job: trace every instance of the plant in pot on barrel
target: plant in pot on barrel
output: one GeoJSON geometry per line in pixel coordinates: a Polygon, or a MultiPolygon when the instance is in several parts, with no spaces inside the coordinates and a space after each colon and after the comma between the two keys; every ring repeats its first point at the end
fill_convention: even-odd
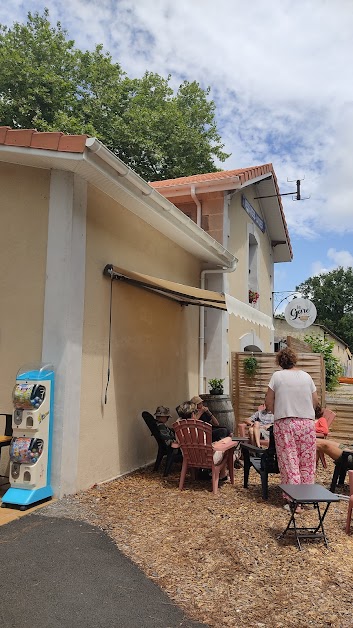
{"type": "Polygon", "coordinates": [[[223,385],[224,379],[211,379],[208,381],[208,385],[210,390],[210,394],[213,395],[223,395],[224,391],[224,389],[223,385]]]}
{"type": "Polygon", "coordinates": [[[224,379],[213,378],[213,379],[208,380],[209,394],[202,394],[201,396],[205,404],[217,420],[220,427],[226,428],[228,432],[227,435],[234,433],[234,412],[229,394],[224,394],[224,379]]]}

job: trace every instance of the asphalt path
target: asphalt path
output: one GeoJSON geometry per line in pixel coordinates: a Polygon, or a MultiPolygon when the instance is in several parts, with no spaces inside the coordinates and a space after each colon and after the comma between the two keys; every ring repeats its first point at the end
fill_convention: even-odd
{"type": "MultiPolygon", "coordinates": [[[[79,521],[32,514],[0,527],[0,581],[1,585],[0,628],[178,628],[205,628],[205,624],[194,622],[188,619],[160,588],[147,578],[141,570],[119,551],[111,539],[101,529],[79,521]]],[[[163,551],[163,544],[154,551],[163,551]]]]}

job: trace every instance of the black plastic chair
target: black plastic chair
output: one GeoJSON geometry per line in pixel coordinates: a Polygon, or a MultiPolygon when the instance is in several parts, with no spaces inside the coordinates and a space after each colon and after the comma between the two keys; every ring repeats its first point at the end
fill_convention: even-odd
{"type": "Polygon", "coordinates": [[[262,498],[267,501],[268,497],[268,474],[273,473],[279,474],[279,470],[273,432],[273,426],[271,426],[269,430],[270,436],[269,441],[269,445],[267,449],[262,449],[247,443],[241,443],[240,447],[242,451],[244,463],[244,488],[248,488],[249,473],[252,466],[260,475],[262,488],[262,498]]]}
{"type": "Polygon", "coordinates": [[[344,484],[346,476],[348,470],[353,470],[352,457],[352,451],[344,450],[343,449],[341,457],[335,462],[335,466],[330,488],[330,492],[335,492],[336,486],[344,484]]]}
{"type": "Polygon", "coordinates": [[[153,415],[146,411],[142,411],[142,416],[152,435],[158,443],[158,451],[153,471],[158,471],[163,457],[166,456],[165,466],[163,475],[166,476],[170,473],[172,466],[175,461],[182,461],[182,454],[179,448],[172,447],[166,444],[161,435],[153,415]]]}

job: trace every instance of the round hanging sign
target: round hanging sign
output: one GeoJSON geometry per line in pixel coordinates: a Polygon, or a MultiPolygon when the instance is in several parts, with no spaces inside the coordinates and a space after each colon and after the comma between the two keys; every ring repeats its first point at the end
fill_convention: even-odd
{"type": "Polygon", "coordinates": [[[315,320],[317,315],[317,311],[315,306],[313,302],[308,299],[300,298],[296,298],[287,304],[284,312],[285,318],[288,324],[295,328],[299,329],[303,329],[308,327],[313,324],[315,320]]]}

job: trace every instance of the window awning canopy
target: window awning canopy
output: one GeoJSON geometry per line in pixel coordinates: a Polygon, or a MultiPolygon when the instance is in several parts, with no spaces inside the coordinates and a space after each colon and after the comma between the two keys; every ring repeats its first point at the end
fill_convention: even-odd
{"type": "Polygon", "coordinates": [[[242,302],[230,295],[194,287],[147,275],[124,269],[109,264],[104,267],[103,274],[113,280],[123,281],[177,302],[182,305],[192,305],[208,307],[221,310],[240,317],[253,323],[261,325],[273,330],[272,318],[242,302]]]}

